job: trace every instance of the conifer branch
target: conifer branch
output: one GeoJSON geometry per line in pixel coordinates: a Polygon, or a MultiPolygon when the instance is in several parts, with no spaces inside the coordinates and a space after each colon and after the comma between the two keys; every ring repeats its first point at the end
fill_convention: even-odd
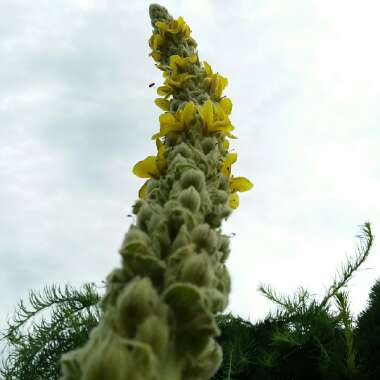
{"type": "Polygon", "coordinates": [[[359,240],[357,247],[356,255],[353,257],[348,259],[345,265],[342,265],[341,273],[338,272],[335,278],[333,284],[329,288],[324,298],[320,304],[321,308],[326,306],[330,299],[338,294],[341,289],[345,287],[355,271],[362,265],[367,258],[370,252],[373,242],[374,238],[371,231],[371,227],[369,222],[365,222],[361,229],[361,233],[356,236],[359,240]]]}

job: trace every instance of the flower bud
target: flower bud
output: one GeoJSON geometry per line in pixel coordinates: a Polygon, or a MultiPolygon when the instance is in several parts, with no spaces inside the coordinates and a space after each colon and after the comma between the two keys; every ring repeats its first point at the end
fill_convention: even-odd
{"type": "Polygon", "coordinates": [[[148,231],[148,225],[149,221],[153,214],[153,211],[151,206],[147,203],[145,203],[140,209],[137,218],[137,226],[145,231],[148,231]]]}
{"type": "Polygon", "coordinates": [[[137,252],[146,255],[153,254],[150,248],[150,239],[148,235],[142,231],[134,227],[132,227],[125,236],[122,246],[119,251],[122,256],[125,257],[130,253],[135,253],[137,252]]]}
{"type": "Polygon", "coordinates": [[[221,312],[227,307],[228,303],[228,294],[225,294],[213,288],[208,288],[204,290],[210,303],[210,307],[211,311],[215,314],[221,312]]]}
{"type": "Polygon", "coordinates": [[[153,349],[156,354],[164,356],[166,350],[168,345],[169,337],[169,328],[167,323],[155,315],[151,315],[140,325],[139,325],[136,336],[136,339],[152,346],[153,349]]]}
{"type": "Polygon", "coordinates": [[[217,243],[217,238],[215,232],[210,228],[208,224],[200,224],[193,229],[192,233],[192,237],[193,241],[197,246],[199,248],[204,249],[210,253],[211,253],[215,250],[217,243]]]}
{"type": "Polygon", "coordinates": [[[124,333],[130,335],[134,334],[137,323],[142,322],[145,318],[154,313],[154,311],[159,301],[159,297],[149,278],[143,278],[137,277],[128,284],[118,297],[116,307],[117,316],[124,333]]]}
{"type": "Polygon", "coordinates": [[[202,148],[204,153],[207,154],[215,148],[217,144],[217,140],[213,137],[207,137],[203,139],[202,144],[202,148]]]}
{"type": "Polygon", "coordinates": [[[211,379],[215,374],[218,370],[222,362],[223,356],[222,348],[213,339],[209,339],[208,344],[202,353],[194,360],[188,366],[185,371],[189,378],[206,379],[211,379]]]}
{"type": "Polygon", "coordinates": [[[174,148],[172,154],[176,155],[179,154],[186,158],[193,158],[193,153],[192,151],[187,144],[183,143],[180,144],[174,148]]]}
{"type": "Polygon", "coordinates": [[[210,262],[208,256],[205,254],[194,254],[185,261],[181,270],[180,281],[185,282],[189,282],[195,285],[203,287],[207,287],[210,285],[213,275],[210,262]]]}
{"type": "Polygon", "coordinates": [[[225,294],[229,294],[231,287],[231,281],[230,276],[225,265],[223,264],[222,264],[216,269],[215,274],[215,283],[216,281],[215,287],[220,291],[225,294]]]}
{"type": "Polygon", "coordinates": [[[179,201],[180,201],[182,205],[191,211],[196,212],[199,210],[200,202],[200,196],[199,194],[193,186],[191,186],[186,189],[182,191],[179,197],[179,201]]]}
{"type": "Polygon", "coordinates": [[[192,169],[188,169],[181,177],[181,185],[183,189],[185,189],[191,186],[192,186],[197,190],[199,191],[203,189],[205,185],[205,177],[203,172],[199,170],[192,169]]]}
{"type": "Polygon", "coordinates": [[[186,226],[187,225],[182,225],[177,235],[172,244],[171,248],[172,252],[173,252],[178,249],[188,245],[191,241],[191,238],[186,226]]]}
{"type": "Polygon", "coordinates": [[[92,346],[92,354],[84,362],[82,367],[83,371],[82,375],[80,378],[84,380],[102,380],[106,379],[123,380],[130,374],[133,364],[132,358],[126,346],[121,343],[119,337],[112,333],[110,333],[106,339],[97,341],[97,344],[92,346]]]}
{"type": "Polygon", "coordinates": [[[223,264],[227,259],[230,253],[230,238],[224,235],[220,235],[218,241],[218,250],[220,250],[223,254],[221,260],[223,264]]]}
{"type": "Polygon", "coordinates": [[[221,190],[217,190],[212,194],[212,198],[215,204],[226,204],[228,199],[228,193],[225,191],[221,190]]]}

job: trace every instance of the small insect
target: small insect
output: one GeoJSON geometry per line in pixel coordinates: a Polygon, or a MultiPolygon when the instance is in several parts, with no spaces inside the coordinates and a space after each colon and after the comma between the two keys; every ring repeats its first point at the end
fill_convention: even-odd
{"type": "Polygon", "coordinates": [[[154,82],[153,82],[149,84],[149,88],[153,87],[155,84],[154,82]]]}

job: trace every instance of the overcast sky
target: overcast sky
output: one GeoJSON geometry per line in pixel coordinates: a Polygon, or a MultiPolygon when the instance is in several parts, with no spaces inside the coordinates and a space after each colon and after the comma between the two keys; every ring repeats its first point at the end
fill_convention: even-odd
{"type": "MultiPolygon", "coordinates": [[[[267,283],[289,295],[300,285],[321,297],[346,257],[355,252],[355,237],[361,224],[368,220],[372,223],[374,234],[380,235],[380,162],[380,110],[378,104],[380,93],[380,56],[378,46],[380,5],[378,1],[330,0],[247,1],[162,0],[175,17],[182,15],[189,24],[198,43],[200,57],[230,80],[226,93],[235,104],[231,118],[239,138],[231,144],[238,153],[234,174],[248,177],[256,185],[253,190],[240,196],[241,206],[223,227],[225,233],[236,233],[232,240],[232,253],[227,263],[232,279],[232,291],[228,310],[252,321],[264,317],[273,307],[257,290],[258,283],[267,283]]],[[[78,285],[92,281],[99,284],[120,261],[117,251],[131,221],[128,216],[142,181],[131,173],[133,165],[156,150],[151,135],[158,130],[159,109],[154,105],[155,88],[148,88],[150,82],[161,83],[162,78],[150,57],[147,41],[151,32],[148,10],[149,1],[52,0],[0,0],[0,312],[0,328],[4,327],[18,300],[26,297],[30,289],[41,290],[45,284],[78,285]]],[[[380,275],[379,243],[375,241],[370,258],[350,283],[351,305],[355,315],[365,307],[369,289],[380,275]]]]}

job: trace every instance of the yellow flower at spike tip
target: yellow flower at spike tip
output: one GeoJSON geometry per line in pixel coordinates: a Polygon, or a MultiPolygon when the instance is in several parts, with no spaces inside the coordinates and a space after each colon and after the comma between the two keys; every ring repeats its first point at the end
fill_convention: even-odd
{"type": "Polygon", "coordinates": [[[244,192],[249,190],[252,189],[254,185],[246,178],[244,177],[234,177],[232,176],[229,183],[230,190],[229,199],[229,205],[231,208],[236,209],[239,205],[239,197],[237,193],[238,192],[244,192]]]}
{"type": "Polygon", "coordinates": [[[160,137],[166,136],[171,133],[178,133],[184,131],[190,127],[195,114],[195,106],[192,101],[186,103],[185,107],[178,109],[175,114],[168,112],[161,114],[159,118],[160,124],[160,132],[153,135],[151,139],[156,139],[160,137]]]}
{"type": "Polygon", "coordinates": [[[231,138],[237,138],[230,133],[234,128],[231,123],[227,115],[220,104],[214,103],[209,99],[202,104],[204,105],[198,106],[198,110],[203,122],[204,127],[208,133],[221,133],[231,138]]]}
{"type": "Polygon", "coordinates": [[[237,153],[228,153],[220,168],[220,172],[225,176],[228,178],[230,177],[231,173],[231,168],[232,164],[236,162],[237,158],[237,153]]]}
{"type": "Polygon", "coordinates": [[[157,21],[155,24],[156,27],[161,30],[172,34],[176,34],[181,33],[187,39],[190,35],[191,30],[190,30],[189,26],[185,23],[184,19],[180,16],[177,20],[172,20],[168,22],[157,21]]]}
{"type": "Polygon", "coordinates": [[[210,85],[210,94],[213,98],[217,100],[221,98],[222,94],[223,91],[228,84],[228,79],[224,77],[217,73],[213,73],[213,72],[210,65],[205,61],[204,60],[203,64],[206,75],[206,80],[210,85]]]}
{"type": "MultiPolygon", "coordinates": [[[[167,166],[165,155],[165,145],[158,139],[156,139],[156,145],[158,152],[156,156],[148,156],[143,160],[136,163],[133,168],[133,173],[137,176],[141,178],[159,178],[159,176],[165,173],[167,166]]],[[[145,196],[147,190],[148,180],[142,186],[139,191],[139,197],[142,198],[145,196]]]]}

